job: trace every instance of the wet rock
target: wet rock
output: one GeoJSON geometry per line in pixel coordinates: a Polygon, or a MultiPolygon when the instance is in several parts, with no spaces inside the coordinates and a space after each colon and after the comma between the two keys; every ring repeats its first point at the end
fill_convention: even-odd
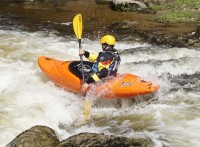
{"type": "Polygon", "coordinates": [[[153,5],[157,5],[161,4],[176,1],[174,0],[113,0],[113,6],[112,8],[117,11],[127,12],[134,11],[138,11],[144,13],[149,13],[154,14],[157,13],[149,8],[148,7],[153,5]]]}
{"type": "Polygon", "coordinates": [[[147,8],[147,6],[142,2],[137,1],[133,0],[122,0],[124,1],[120,0],[113,0],[113,9],[117,11],[129,12],[130,11],[139,11],[147,8]]]}
{"type": "Polygon", "coordinates": [[[188,46],[186,47],[198,47],[199,49],[200,45],[200,39],[188,39],[187,44],[188,46]]]}
{"type": "Polygon", "coordinates": [[[132,139],[124,137],[118,137],[105,135],[101,134],[89,133],[83,133],[76,135],[69,138],[63,141],[58,145],[55,147],[86,147],[84,146],[93,147],[93,146],[100,147],[118,147],[116,146],[122,147],[126,147],[130,146],[137,147],[144,147],[148,146],[149,147],[153,147],[153,144],[151,140],[149,139],[142,138],[138,139],[132,139]]]}
{"type": "Polygon", "coordinates": [[[135,138],[117,137],[112,135],[108,135],[92,133],[82,133],[72,136],[67,139],[60,142],[57,136],[56,135],[55,131],[48,127],[44,126],[35,126],[23,132],[17,136],[14,140],[9,143],[6,147],[75,147],[96,146],[103,147],[101,146],[113,147],[117,146],[124,147],[128,146],[141,147],[153,147],[153,143],[150,138],[145,137],[135,138]]]}
{"type": "Polygon", "coordinates": [[[23,132],[17,136],[14,140],[9,143],[6,147],[55,147],[59,142],[59,140],[57,136],[56,135],[55,131],[50,128],[49,128],[45,126],[35,126],[23,132]]]}
{"type": "Polygon", "coordinates": [[[190,47],[200,47],[200,26],[198,26],[195,32],[191,34],[188,34],[187,39],[187,46],[190,47]]]}
{"type": "Polygon", "coordinates": [[[148,32],[144,32],[143,35],[145,36],[149,43],[153,44],[162,45],[174,47],[187,47],[187,36],[185,35],[180,36],[176,34],[160,34],[156,32],[147,33],[149,32],[147,31],[148,32]]]}
{"type": "Polygon", "coordinates": [[[188,42],[189,46],[200,47],[200,40],[198,39],[188,39],[188,42]]]}

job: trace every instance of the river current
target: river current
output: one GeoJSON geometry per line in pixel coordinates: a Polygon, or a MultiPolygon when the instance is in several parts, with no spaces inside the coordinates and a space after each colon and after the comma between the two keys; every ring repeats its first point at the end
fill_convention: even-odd
{"type": "MultiPolygon", "coordinates": [[[[4,146],[12,140],[21,132],[36,125],[45,125],[54,129],[58,133],[61,140],[78,133],[87,132],[100,133],[130,137],[150,137],[153,141],[156,147],[168,146],[171,147],[200,147],[200,141],[200,53],[200,49],[176,48],[154,46],[146,43],[130,42],[117,42],[116,47],[120,52],[122,60],[119,70],[120,73],[129,73],[137,75],[160,84],[160,89],[151,99],[146,101],[141,97],[134,101],[124,99],[118,107],[118,102],[105,100],[100,104],[95,104],[91,109],[91,120],[90,124],[84,123],[83,108],[83,102],[80,96],[56,86],[44,75],[38,66],[37,61],[38,57],[43,55],[63,60],[79,60],[78,51],[78,43],[76,38],[64,37],[57,36],[52,32],[36,32],[32,33],[13,29],[13,30],[0,29],[0,126],[0,146],[4,146]]],[[[82,44],[83,48],[92,52],[99,52],[101,48],[97,37],[96,41],[92,41],[86,38],[82,38],[82,44]]]]}

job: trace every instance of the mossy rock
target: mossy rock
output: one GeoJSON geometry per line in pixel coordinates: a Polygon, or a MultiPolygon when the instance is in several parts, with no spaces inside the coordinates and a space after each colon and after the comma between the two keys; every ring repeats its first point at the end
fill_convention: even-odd
{"type": "Polygon", "coordinates": [[[124,1],[126,2],[115,1],[113,4],[113,9],[117,11],[124,12],[131,12],[140,11],[147,8],[147,7],[144,3],[137,1],[130,1],[132,2],[126,1],[128,2],[124,1]]]}
{"type": "Polygon", "coordinates": [[[45,126],[35,126],[23,132],[17,136],[14,140],[9,143],[6,147],[55,147],[60,142],[56,134],[52,129],[45,126]]]}
{"type": "Polygon", "coordinates": [[[123,137],[118,137],[101,134],[89,133],[81,133],[77,135],[75,135],[63,141],[57,146],[56,147],[93,147],[119,147],[126,147],[131,146],[136,147],[134,146],[143,147],[153,147],[153,145],[152,141],[148,138],[140,138],[134,139],[123,137]]]}

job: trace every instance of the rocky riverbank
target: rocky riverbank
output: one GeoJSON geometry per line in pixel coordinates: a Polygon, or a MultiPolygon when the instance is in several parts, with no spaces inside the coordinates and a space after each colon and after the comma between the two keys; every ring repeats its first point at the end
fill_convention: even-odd
{"type": "MultiPolygon", "coordinates": [[[[115,35],[117,40],[136,41],[134,40],[148,42],[152,44],[172,46],[185,47],[200,47],[199,34],[200,27],[199,26],[199,22],[170,23],[159,23],[151,20],[157,13],[152,13],[147,11],[147,13],[137,12],[119,12],[112,9],[110,1],[102,3],[101,1],[89,0],[82,1],[80,0],[73,1],[75,0],[64,1],[60,0],[56,1],[48,0],[38,1],[28,1],[18,0],[4,1],[4,0],[0,2],[0,16],[1,20],[0,24],[4,29],[10,26],[19,29],[31,31],[57,31],[58,35],[75,36],[72,27],[72,22],[73,18],[77,13],[81,13],[83,17],[84,30],[83,31],[83,36],[92,39],[97,39],[101,36],[108,33],[115,35]]],[[[147,3],[147,6],[152,4],[151,3],[147,3]]]]}

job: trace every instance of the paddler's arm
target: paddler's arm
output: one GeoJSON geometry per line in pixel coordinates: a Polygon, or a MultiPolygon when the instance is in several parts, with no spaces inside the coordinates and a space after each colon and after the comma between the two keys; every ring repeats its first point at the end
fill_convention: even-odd
{"type": "Polygon", "coordinates": [[[91,53],[82,49],[79,50],[79,55],[84,55],[89,61],[94,62],[97,60],[98,54],[91,53]]]}
{"type": "Polygon", "coordinates": [[[101,78],[105,78],[107,76],[108,72],[109,71],[105,68],[103,68],[103,69],[95,73],[91,74],[91,76],[87,79],[86,83],[89,84],[94,82],[98,82],[101,78]]]}

